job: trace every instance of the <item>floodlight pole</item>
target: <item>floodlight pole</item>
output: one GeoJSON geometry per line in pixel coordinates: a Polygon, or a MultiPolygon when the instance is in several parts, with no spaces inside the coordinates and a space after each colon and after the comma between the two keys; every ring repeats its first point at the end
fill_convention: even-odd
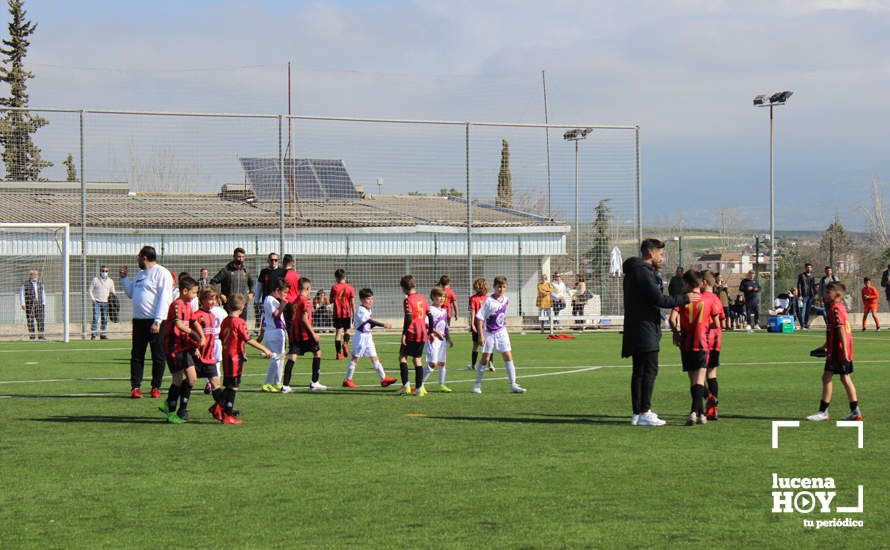
{"type": "Polygon", "coordinates": [[[769,245],[770,255],[770,307],[775,303],[775,219],[774,182],[774,106],[770,103],[770,201],[770,241],[769,245]]]}
{"type": "Polygon", "coordinates": [[[580,213],[579,166],[579,140],[575,139],[575,144],[575,249],[575,275],[576,279],[580,273],[580,213]]]}

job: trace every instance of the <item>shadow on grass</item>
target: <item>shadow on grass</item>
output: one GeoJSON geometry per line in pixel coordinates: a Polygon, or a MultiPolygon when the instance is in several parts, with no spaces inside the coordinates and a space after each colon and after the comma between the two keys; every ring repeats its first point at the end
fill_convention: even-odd
{"type": "Polygon", "coordinates": [[[132,399],[129,393],[82,393],[78,394],[0,394],[0,398],[20,398],[27,399],[31,398],[50,399],[70,399],[93,398],[129,399],[132,399]]]}
{"type": "Polygon", "coordinates": [[[44,418],[32,418],[28,420],[39,422],[70,423],[113,423],[136,424],[151,424],[166,423],[166,420],[162,417],[126,416],[96,415],[90,415],[78,416],[68,415],[66,416],[56,416],[44,418]]]}
{"type": "Polygon", "coordinates": [[[547,417],[486,417],[464,416],[429,416],[425,418],[440,420],[465,421],[504,423],[537,424],[563,424],[620,425],[624,426],[629,424],[628,418],[623,417],[588,415],[547,415],[547,417]]]}
{"type": "MultiPolygon", "coordinates": [[[[382,391],[378,389],[330,389],[322,391],[311,391],[304,387],[294,387],[294,391],[290,394],[283,394],[291,396],[299,396],[310,395],[315,396],[334,395],[338,396],[345,395],[376,396],[384,397],[395,395],[394,391],[382,391]]],[[[238,393],[246,393],[280,395],[279,393],[264,392],[260,389],[245,389],[242,387],[238,393]]]]}

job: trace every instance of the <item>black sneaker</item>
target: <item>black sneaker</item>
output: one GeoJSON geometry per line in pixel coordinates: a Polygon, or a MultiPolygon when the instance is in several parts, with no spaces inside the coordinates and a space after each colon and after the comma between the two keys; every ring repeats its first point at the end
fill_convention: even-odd
{"type": "Polygon", "coordinates": [[[188,410],[186,409],[187,410],[182,410],[177,413],[180,418],[186,421],[190,420],[190,415],[188,410]]]}

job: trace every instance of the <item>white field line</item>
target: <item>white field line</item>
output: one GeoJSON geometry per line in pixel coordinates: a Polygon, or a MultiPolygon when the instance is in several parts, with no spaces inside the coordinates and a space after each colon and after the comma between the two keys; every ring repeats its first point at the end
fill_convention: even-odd
{"type": "Polygon", "coordinates": [[[0,353],[65,353],[77,351],[103,352],[112,351],[129,351],[131,347],[121,348],[69,348],[61,347],[57,349],[25,349],[0,350],[0,353]]]}

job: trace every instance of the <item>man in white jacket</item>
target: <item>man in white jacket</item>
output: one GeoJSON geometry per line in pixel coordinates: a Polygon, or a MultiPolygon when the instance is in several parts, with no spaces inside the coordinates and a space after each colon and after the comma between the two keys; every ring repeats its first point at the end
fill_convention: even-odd
{"type": "Polygon", "coordinates": [[[146,347],[150,345],[152,358],[151,398],[160,398],[160,392],[165,366],[165,355],[163,345],[163,326],[172,300],[173,282],[171,273],[158,263],[155,247],[145,246],[140,251],[137,259],[141,271],[132,279],[128,278],[128,266],[120,266],[121,283],[125,292],[133,301],[132,343],[131,352],[131,397],[138,398],[142,397],[141,386],[143,376],[146,347]]]}

